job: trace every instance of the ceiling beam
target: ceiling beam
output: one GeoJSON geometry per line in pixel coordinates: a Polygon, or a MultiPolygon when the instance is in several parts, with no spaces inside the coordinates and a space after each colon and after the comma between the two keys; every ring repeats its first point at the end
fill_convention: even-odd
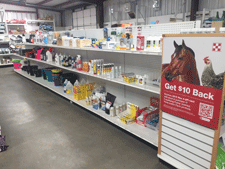
{"type": "Polygon", "coordinates": [[[71,4],[75,2],[79,2],[79,0],[74,0],[76,1],[72,0],[69,0],[69,1],[62,3],[61,3],[57,5],[53,6],[53,8],[59,8],[63,6],[71,4]]]}
{"type": "Polygon", "coordinates": [[[18,1],[4,0],[0,0],[0,3],[14,5],[18,6],[22,6],[26,7],[35,8],[49,10],[59,12],[63,10],[61,9],[57,9],[50,7],[38,5],[26,3],[27,4],[22,4],[18,1]]]}
{"type": "Polygon", "coordinates": [[[84,4],[75,5],[64,9],[67,10],[75,10],[80,8],[84,8],[88,6],[93,5],[88,3],[82,3],[84,4]]]}
{"type": "Polygon", "coordinates": [[[42,5],[52,1],[54,0],[44,0],[38,3],[35,4],[37,5],[42,5]]]}

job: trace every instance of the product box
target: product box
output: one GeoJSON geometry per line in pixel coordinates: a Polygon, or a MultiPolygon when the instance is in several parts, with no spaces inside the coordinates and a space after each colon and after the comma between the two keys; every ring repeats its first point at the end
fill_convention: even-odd
{"type": "Polygon", "coordinates": [[[134,76],[128,77],[129,76],[124,76],[124,77],[123,81],[127,83],[131,83],[135,82],[135,77],[134,76]]]}
{"type": "Polygon", "coordinates": [[[62,38],[57,38],[57,46],[63,46],[62,38]]]}
{"type": "Polygon", "coordinates": [[[145,43],[145,39],[144,36],[137,36],[137,41],[136,50],[144,50],[145,43]]]}
{"type": "Polygon", "coordinates": [[[96,83],[88,83],[90,84],[81,85],[77,85],[73,87],[74,99],[77,100],[84,100],[85,98],[90,96],[93,91],[94,87],[94,84],[96,83]]]}
{"type": "Polygon", "coordinates": [[[136,113],[139,108],[137,105],[127,102],[127,110],[119,114],[118,115],[119,118],[121,122],[122,122],[126,124],[134,123],[136,120],[135,121],[136,117],[136,113]]]}
{"type": "Polygon", "coordinates": [[[84,86],[82,85],[77,85],[73,87],[74,97],[75,100],[84,100],[86,98],[85,95],[84,90],[84,86]]]}
{"type": "Polygon", "coordinates": [[[146,127],[146,122],[147,120],[151,120],[159,114],[159,109],[152,106],[151,106],[148,108],[146,107],[142,109],[137,111],[136,114],[136,123],[145,127],[146,127]],[[151,116],[151,118],[149,118],[147,117],[151,116]]]}
{"type": "Polygon", "coordinates": [[[211,26],[212,28],[215,27],[215,33],[220,33],[220,27],[224,27],[225,26],[225,22],[223,21],[213,21],[211,26]]]}
{"type": "Polygon", "coordinates": [[[78,39],[76,40],[77,46],[78,47],[80,48],[85,47],[90,47],[92,43],[91,40],[92,39],[78,39]]]}
{"type": "Polygon", "coordinates": [[[89,62],[83,62],[83,65],[82,70],[85,72],[89,72],[90,70],[89,62]]]}

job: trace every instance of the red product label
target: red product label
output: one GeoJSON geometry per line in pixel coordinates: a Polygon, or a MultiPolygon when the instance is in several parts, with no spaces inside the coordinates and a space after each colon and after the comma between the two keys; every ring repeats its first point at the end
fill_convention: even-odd
{"type": "Polygon", "coordinates": [[[136,49],[139,50],[144,50],[144,36],[137,36],[137,44],[136,49]]]}
{"type": "Polygon", "coordinates": [[[217,129],[218,125],[220,110],[220,106],[222,94],[222,90],[218,89],[211,88],[198,85],[195,85],[184,82],[174,81],[169,82],[165,78],[161,78],[161,110],[168,113],[188,120],[193,122],[213,129],[217,129]]]}

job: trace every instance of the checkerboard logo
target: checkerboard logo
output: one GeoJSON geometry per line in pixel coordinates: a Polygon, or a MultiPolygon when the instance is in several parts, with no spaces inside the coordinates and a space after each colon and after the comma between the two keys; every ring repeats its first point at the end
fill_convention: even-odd
{"type": "Polygon", "coordinates": [[[222,44],[223,43],[213,43],[213,46],[212,51],[219,52],[221,52],[222,44]]]}

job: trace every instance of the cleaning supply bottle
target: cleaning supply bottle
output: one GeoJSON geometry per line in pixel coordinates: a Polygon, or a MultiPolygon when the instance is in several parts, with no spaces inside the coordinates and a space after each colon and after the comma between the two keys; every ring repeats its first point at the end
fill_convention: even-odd
{"type": "Polygon", "coordinates": [[[67,78],[64,82],[64,86],[63,84],[64,88],[64,93],[66,93],[67,89],[66,87],[68,83],[68,82],[67,78]]]}
{"type": "Polygon", "coordinates": [[[152,47],[151,41],[152,43],[152,38],[153,37],[149,36],[146,41],[146,49],[147,51],[151,51],[152,47]]]}
{"type": "Polygon", "coordinates": [[[69,80],[66,86],[66,92],[67,94],[71,94],[73,90],[73,86],[69,80]]]}
{"type": "Polygon", "coordinates": [[[77,55],[77,62],[76,66],[77,70],[82,70],[82,66],[81,55],[77,55]]]}
{"type": "Polygon", "coordinates": [[[79,81],[77,79],[74,84],[74,86],[80,85],[79,81]]]}

